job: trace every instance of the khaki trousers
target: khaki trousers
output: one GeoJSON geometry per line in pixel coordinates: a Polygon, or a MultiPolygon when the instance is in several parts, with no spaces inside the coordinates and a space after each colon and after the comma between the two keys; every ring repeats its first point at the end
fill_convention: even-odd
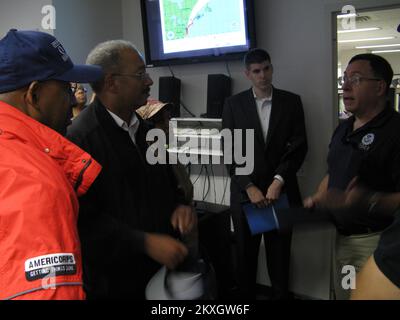
{"type": "Polygon", "coordinates": [[[333,260],[333,273],[332,278],[334,286],[334,299],[339,300],[348,300],[350,296],[351,290],[350,288],[346,288],[346,284],[350,284],[349,280],[350,270],[354,267],[355,272],[359,272],[367,260],[374,252],[378,244],[380,238],[381,232],[373,233],[354,235],[349,236],[337,235],[336,244],[335,257],[333,260]],[[349,266],[346,270],[345,266],[349,266]]]}

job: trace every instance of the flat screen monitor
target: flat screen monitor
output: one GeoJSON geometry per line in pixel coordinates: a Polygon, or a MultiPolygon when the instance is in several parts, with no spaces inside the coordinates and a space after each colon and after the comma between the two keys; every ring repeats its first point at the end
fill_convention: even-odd
{"type": "Polygon", "coordinates": [[[247,50],[256,46],[255,36],[253,0],[141,0],[142,17],[145,47],[146,62],[149,67],[213,61],[240,59],[247,50]]]}

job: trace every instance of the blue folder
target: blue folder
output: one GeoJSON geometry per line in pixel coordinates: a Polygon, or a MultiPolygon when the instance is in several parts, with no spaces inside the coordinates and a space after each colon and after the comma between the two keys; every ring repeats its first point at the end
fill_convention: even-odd
{"type": "Polygon", "coordinates": [[[259,208],[251,203],[247,203],[242,206],[249,225],[250,230],[252,235],[279,229],[279,224],[275,212],[276,209],[280,209],[289,208],[288,200],[286,194],[281,194],[280,198],[272,205],[267,206],[266,208],[259,208]]]}

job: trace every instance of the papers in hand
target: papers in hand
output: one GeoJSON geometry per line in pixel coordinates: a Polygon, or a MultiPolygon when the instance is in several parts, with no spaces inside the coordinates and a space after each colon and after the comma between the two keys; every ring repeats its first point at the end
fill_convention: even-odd
{"type": "Polygon", "coordinates": [[[242,206],[244,212],[248,222],[251,233],[253,235],[274,230],[279,229],[279,224],[276,215],[275,210],[280,209],[289,208],[288,200],[286,194],[282,194],[278,200],[272,205],[270,205],[265,208],[259,208],[251,203],[247,203],[242,206]]]}

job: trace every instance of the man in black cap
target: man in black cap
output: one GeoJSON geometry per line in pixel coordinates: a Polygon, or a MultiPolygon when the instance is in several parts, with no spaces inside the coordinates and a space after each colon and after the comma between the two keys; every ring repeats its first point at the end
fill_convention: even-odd
{"type": "Polygon", "coordinates": [[[0,281],[1,285],[0,299],[84,299],[85,295],[82,286],[82,269],[80,243],[77,232],[78,202],[77,197],[84,194],[99,174],[101,167],[91,156],[64,138],[61,134],[65,133],[71,111],[71,93],[70,82],[88,82],[95,81],[101,77],[103,71],[97,66],[75,66],[58,40],[49,34],[33,31],[18,31],[12,28],[0,42],[0,228],[0,281]]]}

